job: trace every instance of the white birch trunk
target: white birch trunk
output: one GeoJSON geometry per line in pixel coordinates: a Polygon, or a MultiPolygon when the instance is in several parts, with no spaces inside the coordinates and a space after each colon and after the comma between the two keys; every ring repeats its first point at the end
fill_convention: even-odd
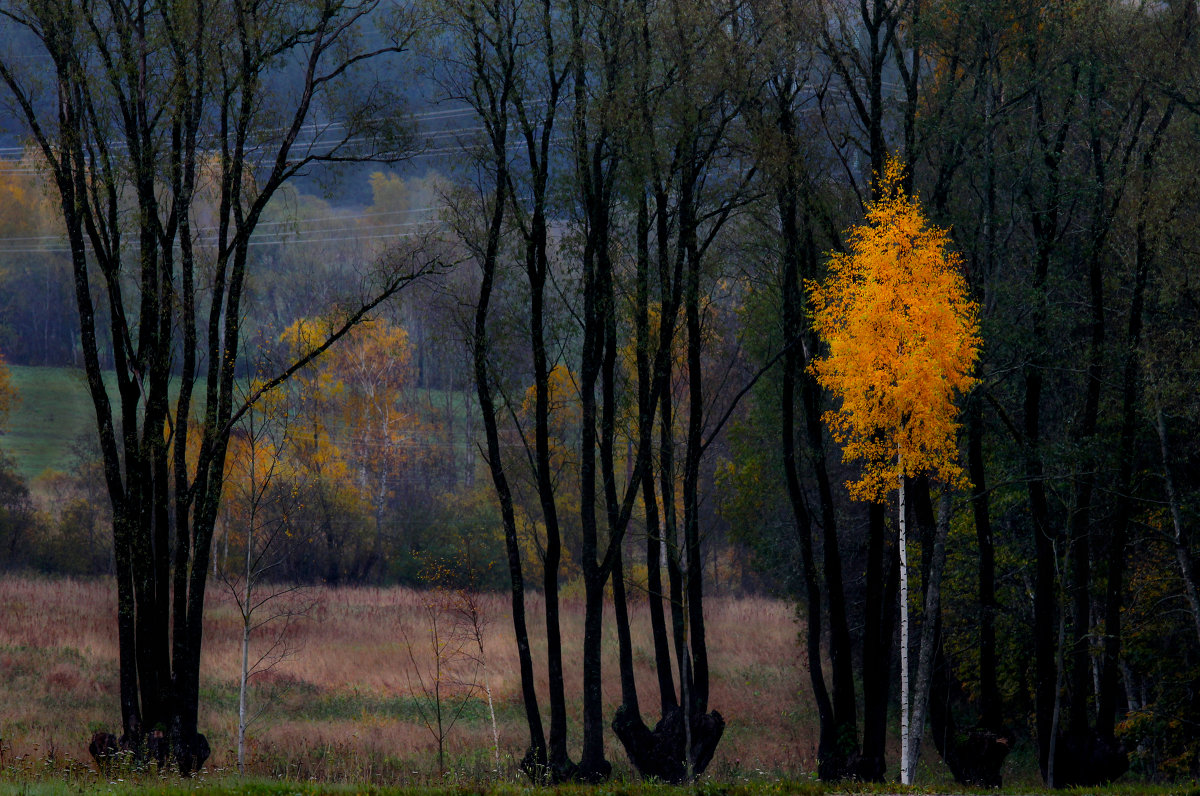
{"type": "Polygon", "coordinates": [[[491,689],[487,677],[485,668],[484,686],[487,699],[493,737],[493,750],[495,770],[496,774],[500,775],[500,760],[498,730],[491,689]]]}
{"type": "Polygon", "coordinates": [[[1156,415],[1156,428],[1159,438],[1163,475],[1174,532],[1173,540],[1177,559],[1184,582],[1184,590],[1196,628],[1198,638],[1200,638],[1200,596],[1197,592],[1189,546],[1172,475],[1169,464],[1168,440],[1162,409],[1158,408],[1156,415]]]}
{"type": "Polygon", "coordinates": [[[901,784],[912,785],[912,775],[910,755],[911,730],[910,725],[909,639],[908,579],[906,510],[905,497],[905,482],[902,459],[898,453],[899,485],[899,545],[900,603],[901,615],[900,619],[901,713],[901,784]]]}
{"type": "Polygon", "coordinates": [[[1051,730],[1046,776],[1046,783],[1049,788],[1053,789],[1057,787],[1057,776],[1055,763],[1057,756],[1057,746],[1059,738],[1059,728],[1061,716],[1062,694],[1064,674],[1065,621],[1065,596],[1062,588],[1059,599],[1059,624],[1056,657],[1056,685],[1054,705],[1052,713],[1051,730]]]}
{"type": "Polygon", "coordinates": [[[909,775],[915,777],[915,768],[920,756],[932,678],[932,667],[935,650],[934,636],[940,609],[940,590],[946,555],[946,547],[950,518],[950,502],[948,489],[943,491],[940,500],[928,583],[926,587],[924,610],[925,621],[922,628],[920,649],[918,655],[918,666],[912,712],[912,722],[909,747],[909,775]]]}

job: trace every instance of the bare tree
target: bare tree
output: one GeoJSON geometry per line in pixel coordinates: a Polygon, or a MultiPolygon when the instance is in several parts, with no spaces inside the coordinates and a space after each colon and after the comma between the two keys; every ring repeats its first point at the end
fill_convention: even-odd
{"type": "Polygon", "coordinates": [[[436,598],[425,606],[427,622],[426,639],[432,663],[426,667],[418,659],[413,640],[403,633],[411,667],[407,672],[412,687],[412,676],[416,677],[415,703],[419,718],[436,743],[439,776],[445,774],[445,743],[450,733],[464,714],[479,686],[476,680],[462,677],[463,662],[475,659],[466,650],[467,639],[452,629],[456,618],[451,617],[452,627],[448,629],[445,622],[447,605],[436,598]]]}
{"type": "Polygon", "coordinates": [[[296,622],[310,615],[316,602],[295,585],[273,584],[273,573],[281,562],[276,542],[285,529],[288,511],[295,505],[297,492],[281,479],[280,469],[287,444],[290,418],[286,399],[281,392],[266,402],[268,409],[253,408],[245,414],[234,434],[231,470],[226,483],[230,493],[225,504],[236,512],[234,522],[241,525],[243,550],[241,566],[237,571],[217,573],[234,600],[241,620],[241,658],[238,707],[237,762],[239,772],[245,774],[246,730],[271,704],[266,699],[253,711],[249,705],[251,677],[268,671],[298,652],[291,633],[296,622]],[[265,633],[252,660],[252,637],[265,633]]]}

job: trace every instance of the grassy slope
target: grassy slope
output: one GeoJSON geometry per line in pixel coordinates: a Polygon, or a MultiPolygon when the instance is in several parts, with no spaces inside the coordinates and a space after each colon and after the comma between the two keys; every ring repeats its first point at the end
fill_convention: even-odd
{"type": "MultiPolygon", "coordinates": [[[[74,466],[74,450],[80,443],[95,448],[95,415],[82,371],[70,368],[9,366],[13,384],[19,395],[18,403],[9,419],[7,429],[0,437],[0,450],[14,459],[18,472],[29,481],[48,469],[67,471],[74,466]]],[[[413,393],[419,402],[417,411],[426,416],[433,410],[442,410],[446,404],[445,393],[432,390],[418,390],[413,393]]],[[[452,401],[453,411],[458,415],[456,433],[458,444],[467,446],[465,417],[470,410],[470,403],[457,394],[452,401]]],[[[115,396],[115,383],[109,378],[110,393],[115,396]]]]}
{"type": "Polygon", "coordinates": [[[81,438],[90,441],[94,435],[94,414],[82,371],[65,368],[10,366],[13,386],[18,390],[19,402],[9,419],[7,430],[0,439],[0,448],[15,460],[18,471],[27,478],[32,478],[47,469],[67,470],[73,463],[72,449],[81,438]]]}

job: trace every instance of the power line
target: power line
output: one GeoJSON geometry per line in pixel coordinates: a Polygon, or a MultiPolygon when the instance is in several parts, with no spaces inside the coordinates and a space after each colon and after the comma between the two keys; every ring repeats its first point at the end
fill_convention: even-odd
{"type": "MultiPolygon", "coordinates": [[[[391,239],[421,237],[419,232],[407,233],[380,234],[364,235],[342,236],[316,238],[299,238],[292,240],[273,240],[263,241],[251,240],[246,244],[249,246],[284,245],[291,243],[298,243],[308,244],[341,241],[357,241],[375,239],[391,239]]],[[[70,253],[70,247],[47,248],[0,248],[0,254],[29,253],[70,253]]]]}
{"type": "MultiPolygon", "coordinates": [[[[281,226],[332,221],[350,221],[358,219],[417,213],[436,212],[446,208],[440,206],[400,210],[356,213],[311,219],[301,218],[291,221],[261,222],[256,229],[266,226],[281,226]]],[[[64,236],[60,235],[20,236],[0,239],[0,253],[39,251],[46,251],[50,249],[22,248],[12,248],[7,245],[12,242],[34,242],[38,241],[61,242],[64,236]]],[[[352,231],[363,227],[334,227],[336,228],[302,229],[276,231],[266,230],[261,234],[279,238],[298,237],[313,234],[334,232],[352,231]]],[[[431,220],[424,220],[372,225],[366,229],[375,230],[391,228],[400,228],[435,223],[431,220]]],[[[219,231],[219,227],[193,227],[194,232],[198,235],[219,231]]],[[[200,243],[217,243],[217,237],[197,238],[200,243]]],[[[60,248],[53,251],[69,251],[69,248],[60,248]]]]}

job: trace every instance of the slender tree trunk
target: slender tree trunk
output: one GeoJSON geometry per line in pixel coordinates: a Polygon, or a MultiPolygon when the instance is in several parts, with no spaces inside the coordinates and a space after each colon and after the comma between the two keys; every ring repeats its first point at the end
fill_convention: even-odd
{"type": "MultiPolygon", "coordinates": [[[[472,347],[476,391],[485,432],[487,460],[500,506],[510,580],[510,595],[518,654],[523,704],[530,736],[529,745],[521,763],[522,769],[535,781],[544,781],[547,776],[547,747],[536,693],[531,651],[526,620],[524,581],[512,494],[501,455],[497,416],[488,361],[489,351],[488,317],[495,281],[508,184],[506,169],[506,142],[504,136],[507,126],[506,116],[504,123],[497,126],[499,138],[494,143],[497,171],[486,245],[481,264],[482,274],[475,314],[472,347]]],[[[499,107],[504,108],[505,91],[499,107]]]]}
{"type": "Polygon", "coordinates": [[[533,206],[526,233],[526,270],[530,292],[530,341],[534,370],[535,412],[535,472],[538,495],[546,537],[543,559],[543,579],[550,695],[550,763],[555,770],[565,772],[571,768],[567,753],[567,727],[559,597],[559,584],[561,556],[561,534],[555,493],[554,470],[551,454],[550,407],[550,378],[552,369],[549,362],[545,337],[545,291],[549,270],[546,212],[546,193],[550,167],[548,147],[553,130],[561,81],[553,78],[545,116],[541,119],[540,130],[524,118],[524,105],[519,106],[533,185],[533,206]]]}
{"type": "Polygon", "coordinates": [[[618,552],[614,565],[612,576],[613,580],[613,599],[618,639],[618,655],[623,704],[635,715],[640,716],[640,710],[634,676],[632,643],[624,577],[623,556],[618,552]]]}
{"type": "MultiPolygon", "coordinates": [[[[596,183],[603,178],[591,170],[593,159],[580,156],[584,163],[580,176],[585,179],[584,200],[589,229],[583,255],[583,280],[584,302],[582,318],[584,328],[580,372],[581,417],[580,514],[582,531],[581,566],[584,578],[585,604],[583,657],[583,745],[578,775],[589,782],[607,779],[610,767],[604,756],[600,641],[602,629],[604,578],[598,559],[599,537],[597,495],[597,437],[598,417],[596,393],[601,374],[604,346],[603,327],[604,299],[602,295],[605,263],[600,249],[609,230],[597,223],[602,212],[596,183]]],[[[581,143],[587,143],[585,107],[588,101],[581,85],[577,87],[576,128],[581,143]]]]}
{"type": "Polygon", "coordinates": [[[974,399],[968,408],[967,430],[968,434],[968,470],[972,486],[972,503],[979,554],[979,586],[978,590],[979,614],[980,727],[1000,732],[1002,725],[1000,697],[996,665],[997,661],[995,627],[997,607],[995,588],[995,550],[991,532],[989,498],[983,456],[983,426],[980,400],[974,399]]]}
{"type": "Polygon", "coordinates": [[[1065,670],[1064,664],[1066,631],[1066,611],[1061,609],[1058,618],[1057,644],[1055,648],[1055,671],[1053,705],[1049,718],[1050,731],[1048,757],[1045,773],[1046,784],[1051,788],[1060,787],[1061,774],[1059,749],[1063,739],[1059,731],[1062,713],[1062,693],[1065,670]]]}
{"type": "MultiPolygon", "coordinates": [[[[1041,352],[1047,349],[1048,281],[1050,263],[1059,235],[1061,163],[1072,121],[1070,115],[1073,102],[1069,100],[1057,125],[1053,125],[1047,117],[1045,96],[1040,89],[1033,93],[1034,133],[1044,184],[1026,186],[1025,191],[1036,250],[1032,277],[1033,299],[1031,303],[1031,343],[1033,354],[1024,367],[1023,426],[1024,467],[1035,548],[1036,566],[1034,603],[1035,671],[1035,707],[1040,767],[1044,777],[1048,777],[1057,725],[1054,717],[1059,698],[1056,633],[1058,623],[1058,550],[1061,536],[1052,528],[1041,448],[1041,405],[1045,366],[1041,352]]],[[[1070,82],[1071,98],[1078,83],[1078,69],[1072,69],[1070,82]]],[[[1035,47],[1029,54],[1034,64],[1039,60],[1035,47]]]]}
{"type": "Polygon", "coordinates": [[[907,524],[905,494],[906,488],[902,457],[898,453],[897,460],[897,468],[899,472],[899,515],[900,597],[900,656],[901,678],[901,782],[905,785],[912,785],[911,733],[910,718],[911,693],[909,678],[909,620],[908,597],[907,552],[907,524]]]}
{"type": "Polygon", "coordinates": [[[1121,649],[1121,613],[1124,597],[1124,575],[1129,522],[1132,514],[1134,462],[1143,301],[1147,277],[1146,256],[1143,241],[1139,241],[1139,252],[1125,344],[1125,358],[1122,383],[1122,406],[1118,448],[1117,496],[1111,534],[1108,541],[1105,596],[1105,626],[1100,682],[1097,691],[1097,731],[1103,738],[1114,738],[1119,696],[1119,660],[1121,649]]]}
{"type": "Polygon", "coordinates": [[[245,560],[242,612],[243,628],[242,626],[241,665],[239,684],[238,725],[237,740],[238,770],[240,774],[245,775],[245,744],[247,724],[247,706],[249,663],[249,652],[251,635],[252,575],[252,551],[253,511],[247,536],[245,560]]]}
{"type": "Polygon", "coordinates": [[[786,486],[800,548],[806,603],[805,632],[807,661],[810,681],[817,707],[819,726],[818,757],[818,776],[823,780],[842,780],[849,762],[840,753],[840,740],[833,707],[825,681],[821,646],[823,622],[821,584],[813,550],[813,522],[800,480],[796,449],[796,406],[797,381],[804,378],[805,368],[802,341],[802,301],[799,286],[800,239],[796,221],[798,213],[796,182],[789,169],[787,186],[777,196],[784,242],[782,311],[786,351],[783,365],[780,422],[781,449],[786,486]]]}
{"type": "Polygon", "coordinates": [[[1160,406],[1156,411],[1155,424],[1159,440],[1162,473],[1173,530],[1173,544],[1183,583],[1185,595],[1191,612],[1197,635],[1200,641],[1200,592],[1191,551],[1190,533],[1183,519],[1170,462],[1168,434],[1162,410],[1160,406]]]}
{"type": "Polygon", "coordinates": [[[1104,652],[1097,702],[1097,730],[1105,738],[1114,738],[1120,686],[1119,681],[1124,574],[1128,529],[1133,509],[1133,484],[1137,407],[1139,391],[1144,303],[1152,257],[1146,221],[1155,156],[1172,122],[1175,104],[1171,102],[1167,106],[1147,144],[1140,163],[1143,185],[1135,226],[1135,261],[1134,282],[1125,338],[1125,359],[1122,382],[1122,407],[1118,454],[1117,502],[1107,557],[1104,652]]]}
{"type": "Polygon", "coordinates": [[[900,570],[898,544],[887,550],[886,505],[872,502],[868,508],[867,579],[861,678],[863,682],[863,732],[862,755],[855,775],[867,781],[882,781],[887,772],[886,747],[890,727],[889,718],[892,665],[896,622],[899,606],[899,586],[900,570]]]}
{"type": "MultiPolygon", "coordinates": [[[[647,466],[642,472],[642,490],[647,532],[646,553],[648,593],[647,598],[651,624],[660,697],[660,710],[663,716],[678,705],[672,668],[669,641],[664,610],[664,593],[662,577],[662,554],[666,545],[655,488],[655,469],[647,466]]],[[[638,341],[639,415],[643,422],[650,423],[641,436],[653,439],[656,395],[650,390],[651,366],[649,355],[651,340],[649,312],[649,291],[650,257],[649,246],[650,224],[648,200],[644,194],[639,206],[638,232],[639,270],[637,289],[638,315],[638,341]]],[[[666,210],[665,197],[656,202],[656,216],[659,220],[660,286],[661,291],[658,347],[668,355],[663,357],[663,395],[669,390],[669,365],[674,341],[665,338],[669,326],[664,313],[675,312],[668,294],[667,241],[665,237],[666,210]]]]}
{"type": "Polygon", "coordinates": [[[695,716],[708,711],[709,673],[703,605],[703,571],[699,522],[699,470],[702,451],[702,434],[704,410],[703,367],[701,359],[702,339],[699,293],[700,263],[696,245],[694,220],[690,211],[680,220],[681,244],[687,253],[688,267],[685,290],[685,316],[687,348],[689,408],[685,456],[683,494],[685,518],[684,531],[687,566],[686,591],[694,678],[691,709],[695,716]]]}
{"type": "MultiPolygon", "coordinates": [[[[928,551],[931,541],[932,551],[923,556],[927,559],[924,607],[922,613],[921,637],[913,702],[908,765],[910,776],[915,776],[915,769],[920,759],[922,742],[931,688],[935,646],[939,643],[940,615],[940,593],[946,553],[946,542],[949,530],[950,510],[950,500],[948,488],[942,492],[933,535],[923,534],[923,543],[928,551]]],[[[928,501],[928,485],[927,481],[920,487],[926,494],[919,498],[928,501]]]]}

